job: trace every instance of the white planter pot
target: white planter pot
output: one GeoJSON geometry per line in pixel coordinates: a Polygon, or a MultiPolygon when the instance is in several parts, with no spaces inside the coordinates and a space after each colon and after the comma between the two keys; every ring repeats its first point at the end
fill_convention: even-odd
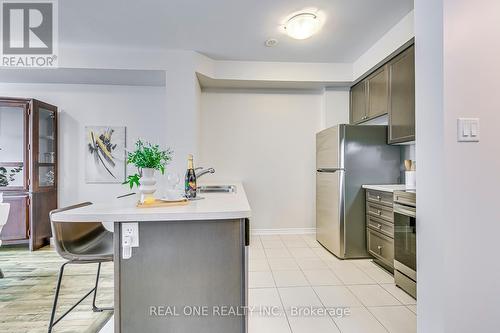
{"type": "Polygon", "coordinates": [[[153,195],[156,191],[156,180],[154,176],[155,172],[155,169],[147,168],[145,168],[141,170],[141,176],[140,181],[139,192],[141,196],[141,200],[142,204],[145,200],[145,199],[149,197],[153,197],[153,195]]]}

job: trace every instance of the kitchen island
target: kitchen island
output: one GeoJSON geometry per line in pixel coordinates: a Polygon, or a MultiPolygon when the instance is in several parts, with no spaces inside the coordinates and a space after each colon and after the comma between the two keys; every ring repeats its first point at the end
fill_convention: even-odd
{"type": "Polygon", "coordinates": [[[112,222],[114,227],[114,294],[114,331],[122,333],[135,332],[212,332],[222,333],[247,332],[247,317],[245,313],[247,302],[247,259],[246,246],[249,240],[249,219],[251,212],[242,184],[234,183],[236,191],[225,193],[200,193],[201,200],[191,201],[188,205],[157,208],[136,208],[136,197],[121,198],[107,204],[97,204],[58,213],[51,216],[55,222],[112,222]],[[128,233],[135,235],[137,229],[138,237],[127,238],[128,233]],[[136,246],[129,252],[127,247],[129,243],[136,246]]]}

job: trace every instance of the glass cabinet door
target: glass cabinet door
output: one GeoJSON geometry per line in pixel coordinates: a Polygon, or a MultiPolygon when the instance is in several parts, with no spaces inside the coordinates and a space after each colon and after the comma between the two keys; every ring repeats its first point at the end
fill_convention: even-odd
{"type": "Polygon", "coordinates": [[[34,100],[33,103],[33,159],[34,163],[33,184],[34,191],[47,190],[51,190],[56,187],[57,175],[57,147],[56,143],[57,129],[57,107],[34,100]]]}
{"type": "Polygon", "coordinates": [[[8,190],[26,190],[28,186],[27,181],[28,171],[26,166],[27,156],[26,144],[27,142],[27,103],[16,101],[0,100],[0,192],[8,190]]]}

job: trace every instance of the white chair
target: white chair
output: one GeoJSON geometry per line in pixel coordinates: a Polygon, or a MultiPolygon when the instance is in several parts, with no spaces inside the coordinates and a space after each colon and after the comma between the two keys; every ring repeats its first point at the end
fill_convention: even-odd
{"type": "MultiPolygon", "coordinates": [[[[7,223],[8,215],[9,217],[10,204],[6,203],[0,203],[0,233],[4,224],[5,225],[7,223]]],[[[3,274],[1,268],[0,269],[0,278],[3,278],[3,274]]],[[[1,245],[1,239],[0,241],[0,247],[1,245]]]]}

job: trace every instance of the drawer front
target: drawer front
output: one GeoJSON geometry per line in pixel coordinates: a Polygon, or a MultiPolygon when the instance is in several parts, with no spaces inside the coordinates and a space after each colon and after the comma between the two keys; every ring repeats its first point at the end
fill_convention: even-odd
{"type": "Polygon", "coordinates": [[[385,206],[368,202],[367,203],[367,215],[376,217],[391,222],[392,224],[394,219],[393,215],[393,211],[392,207],[385,206]]]}
{"type": "Polygon", "coordinates": [[[378,203],[384,205],[391,206],[392,208],[393,202],[393,193],[389,192],[376,191],[370,190],[366,190],[366,198],[368,202],[378,203]]]}
{"type": "Polygon", "coordinates": [[[409,205],[415,207],[416,205],[416,195],[413,193],[406,193],[402,191],[396,191],[393,196],[393,200],[395,200],[399,203],[409,205]]]}
{"type": "Polygon", "coordinates": [[[367,227],[368,227],[381,233],[393,239],[394,237],[394,225],[384,220],[369,215],[368,214],[366,218],[367,220],[367,227]]]}
{"type": "Polygon", "coordinates": [[[367,228],[367,245],[369,253],[378,259],[382,261],[388,265],[392,268],[394,267],[394,243],[392,239],[380,233],[369,228],[367,228]]]}

